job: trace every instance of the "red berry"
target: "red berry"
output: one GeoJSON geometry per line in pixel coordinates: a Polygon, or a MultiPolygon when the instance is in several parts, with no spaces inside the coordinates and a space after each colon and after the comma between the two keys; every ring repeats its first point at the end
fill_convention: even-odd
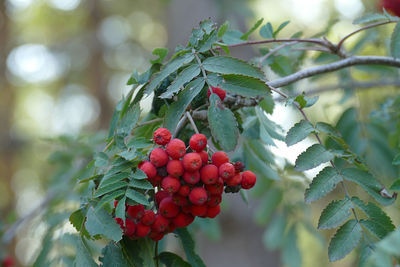
{"type": "Polygon", "coordinates": [[[144,161],[138,166],[147,176],[150,179],[156,176],[157,175],[157,171],[154,165],[148,161],[144,161]]]}
{"type": "Polygon", "coordinates": [[[162,239],[164,237],[164,233],[158,232],[152,232],[154,231],[150,232],[149,237],[151,239],[154,241],[158,241],[162,239]]]}
{"type": "Polygon", "coordinates": [[[187,205],[182,207],[181,206],[181,211],[186,214],[191,214],[191,209],[192,205],[187,205]]]}
{"type": "Polygon", "coordinates": [[[191,213],[193,216],[197,216],[202,217],[206,215],[207,213],[207,209],[208,209],[207,205],[202,205],[198,206],[194,205],[192,206],[191,207],[191,213]]]}
{"type": "Polygon", "coordinates": [[[221,195],[212,195],[206,203],[208,207],[214,207],[221,203],[222,199],[221,195]]]}
{"type": "Polygon", "coordinates": [[[180,183],[179,179],[175,178],[176,177],[167,176],[162,180],[161,187],[166,191],[171,194],[174,193],[178,192],[178,191],[180,187],[180,183]]]}
{"type": "Polygon", "coordinates": [[[226,184],[229,186],[236,186],[241,184],[242,180],[242,175],[243,174],[239,173],[237,174],[231,178],[226,181],[226,184]]]}
{"type": "MultiPolygon", "coordinates": [[[[220,88],[216,87],[211,87],[211,88],[214,94],[217,94],[221,100],[222,101],[224,100],[226,95],[226,91],[220,88]]],[[[209,98],[211,94],[211,90],[209,89],[208,88],[207,95],[209,98]]]]}
{"type": "Polygon", "coordinates": [[[182,176],[184,172],[184,169],[181,161],[179,160],[170,160],[167,165],[167,171],[169,175],[176,177],[182,176]]]}
{"type": "Polygon", "coordinates": [[[15,265],[15,261],[14,260],[11,256],[7,256],[7,257],[3,259],[2,264],[3,267],[11,267],[15,265]]]}
{"type": "Polygon", "coordinates": [[[182,196],[178,194],[174,194],[172,197],[175,204],[181,207],[184,206],[188,205],[189,203],[186,197],[182,196]]]}
{"type": "Polygon", "coordinates": [[[135,233],[136,229],[136,224],[131,219],[127,218],[126,217],[125,223],[126,227],[125,228],[124,234],[129,237],[133,237],[135,233]]]}
{"type": "Polygon", "coordinates": [[[167,191],[159,190],[161,191],[158,191],[155,195],[155,200],[158,207],[159,205],[162,200],[170,195],[167,191]]]}
{"type": "Polygon", "coordinates": [[[144,206],[140,204],[136,205],[130,206],[128,206],[127,212],[129,216],[133,219],[141,219],[144,214],[145,210],[144,206]]]}
{"type": "Polygon", "coordinates": [[[179,213],[173,220],[173,222],[176,227],[185,227],[189,225],[194,221],[194,217],[192,215],[183,213],[179,213]]]}
{"type": "Polygon", "coordinates": [[[242,178],[241,185],[243,189],[249,189],[253,187],[255,185],[256,181],[256,176],[253,172],[249,171],[246,171],[242,173],[242,178]]]}
{"type": "Polygon", "coordinates": [[[172,221],[171,221],[166,230],[166,232],[168,232],[169,233],[174,231],[177,227],[172,221]]]}
{"type": "Polygon", "coordinates": [[[215,218],[220,212],[220,205],[217,205],[213,207],[208,207],[208,208],[207,212],[206,217],[211,218],[215,218]]]}
{"type": "Polygon", "coordinates": [[[192,189],[189,195],[189,199],[192,204],[196,205],[200,205],[204,204],[207,200],[208,198],[206,190],[202,187],[196,187],[192,189]]]}
{"type": "Polygon", "coordinates": [[[212,164],[209,164],[204,166],[200,169],[200,174],[202,182],[205,184],[211,184],[215,183],[218,179],[218,167],[212,164]]]}
{"type": "Polygon", "coordinates": [[[190,191],[190,187],[187,185],[182,185],[179,190],[178,193],[180,195],[186,197],[189,195],[190,191]]]}
{"type": "Polygon", "coordinates": [[[200,180],[200,172],[198,171],[194,171],[196,172],[185,172],[183,175],[183,179],[186,183],[191,184],[197,184],[200,180]]]}
{"type": "Polygon", "coordinates": [[[163,149],[159,147],[152,150],[152,152],[150,154],[150,162],[156,167],[161,167],[166,165],[169,159],[167,152],[163,149]]]}
{"type": "Polygon", "coordinates": [[[177,216],[179,212],[179,206],[176,205],[173,200],[172,197],[167,197],[161,201],[159,208],[161,215],[167,218],[172,218],[177,216]]]}
{"type": "Polygon", "coordinates": [[[151,210],[145,210],[144,214],[141,219],[141,223],[145,225],[150,225],[154,223],[155,217],[155,213],[151,210]]]}
{"type": "Polygon", "coordinates": [[[166,151],[171,158],[175,159],[179,159],[184,156],[186,152],[186,148],[185,143],[181,140],[176,138],[176,139],[171,140],[168,144],[166,148],[166,151]]]}
{"type": "Polygon", "coordinates": [[[209,157],[207,152],[206,151],[202,151],[200,152],[196,152],[200,155],[203,165],[206,165],[208,163],[208,159],[209,157]]]}
{"type": "Polygon", "coordinates": [[[218,167],[224,163],[225,163],[229,162],[229,158],[227,154],[225,152],[221,151],[218,151],[212,154],[211,160],[214,165],[218,167]]]}
{"type": "Polygon", "coordinates": [[[229,162],[227,163],[223,163],[223,164],[219,166],[219,176],[223,178],[223,180],[227,180],[235,175],[235,170],[234,166],[230,163],[229,162]]]}
{"type": "Polygon", "coordinates": [[[199,154],[197,153],[188,153],[183,157],[182,161],[184,169],[187,171],[193,172],[199,170],[202,166],[202,160],[199,154]]]}
{"type": "Polygon", "coordinates": [[[238,173],[243,171],[245,167],[244,163],[243,163],[239,161],[238,161],[234,163],[235,172],[238,173]]]}
{"type": "Polygon", "coordinates": [[[400,16],[400,1],[396,0],[382,0],[380,4],[381,8],[385,8],[388,11],[394,15],[399,16],[400,16]]]}
{"type": "Polygon", "coordinates": [[[159,145],[166,145],[171,139],[171,134],[169,130],[165,128],[160,128],[156,130],[153,135],[153,140],[159,145]]]}
{"type": "Polygon", "coordinates": [[[136,225],[136,230],[135,235],[140,238],[146,237],[150,232],[151,231],[151,227],[147,225],[145,225],[141,223],[140,223],[136,225]]]}
{"type": "Polygon", "coordinates": [[[154,222],[151,227],[151,229],[155,232],[164,232],[168,226],[169,224],[169,220],[161,215],[162,214],[157,214],[154,222]]]}
{"type": "Polygon", "coordinates": [[[206,190],[207,191],[209,195],[221,195],[223,193],[224,187],[224,183],[221,177],[219,177],[216,183],[208,185],[205,186],[206,190]]]}
{"type": "Polygon", "coordinates": [[[207,139],[205,135],[201,134],[194,134],[190,139],[189,144],[190,148],[194,151],[199,152],[205,149],[207,145],[207,139]]]}
{"type": "Polygon", "coordinates": [[[116,208],[119,202],[118,200],[114,200],[114,207],[116,208]]]}
{"type": "Polygon", "coordinates": [[[123,222],[122,218],[115,217],[114,220],[120,225],[121,229],[124,229],[124,220],[123,222]]]}
{"type": "Polygon", "coordinates": [[[153,187],[160,186],[161,184],[161,180],[162,182],[163,178],[164,177],[157,175],[156,176],[150,179],[148,179],[153,186],[153,187]]]}

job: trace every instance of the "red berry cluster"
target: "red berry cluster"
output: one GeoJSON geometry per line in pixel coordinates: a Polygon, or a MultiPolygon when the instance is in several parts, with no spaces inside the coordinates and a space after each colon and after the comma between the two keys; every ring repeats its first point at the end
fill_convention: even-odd
{"type": "Polygon", "coordinates": [[[208,153],[204,150],[207,145],[207,138],[202,134],[195,134],[190,138],[189,145],[192,152],[186,153],[186,145],[181,139],[171,139],[171,134],[166,128],[159,128],[154,133],[153,138],[155,143],[163,147],[154,148],[149,155],[149,161],[145,161],[139,164],[138,168],[144,172],[156,190],[154,198],[156,213],[151,210],[145,210],[144,205],[127,206],[127,217],[124,224],[121,218],[115,218],[124,230],[125,235],[132,238],[139,238],[147,236],[156,241],[162,239],[165,234],[172,232],[178,227],[185,227],[192,223],[196,216],[214,218],[220,213],[220,204],[225,187],[225,192],[238,192],[240,188],[249,189],[256,184],[256,175],[250,171],[244,171],[244,164],[240,162],[230,163],[227,154],[222,151],[213,153],[210,160],[208,153]]]}

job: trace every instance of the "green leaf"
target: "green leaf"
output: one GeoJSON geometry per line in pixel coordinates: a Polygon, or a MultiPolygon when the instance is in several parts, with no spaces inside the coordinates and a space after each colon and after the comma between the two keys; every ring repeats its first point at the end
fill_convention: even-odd
{"type": "Polygon", "coordinates": [[[329,135],[336,137],[340,137],[340,132],[335,128],[329,124],[327,123],[321,122],[317,122],[316,126],[315,127],[317,130],[329,135]]]}
{"type": "Polygon", "coordinates": [[[272,114],[274,109],[274,106],[275,104],[271,95],[267,95],[269,96],[264,96],[263,100],[258,103],[258,104],[263,110],[269,114],[272,114]]]}
{"type": "Polygon", "coordinates": [[[191,81],[194,78],[200,74],[200,68],[198,64],[193,64],[184,69],[175,79],[168,87],[164,93],[160,95],[160,98],[170,98],[182,88],[184,84],[191,81]]]}
{"type": "Polygon", "coordinates": [[[158,255],[158,256],[162,263],[163,263],[167,266],[165,267],[191,267],[191,266],[188,262],[184,261],[181,257],[173,253],[169,252],[163,252],[158,255]]]}
{"type": "Polygon", "coordinates": [[[273,29],[271,23],[268,22],[268,23],[263,26],[260,29],[260,33],[259,31],[260,36],[266,39],[272,39],[273,37],[273,29]]]}
{"type": "Polygon", "coordinates": [[[283,197],[283,193],[280,189],[276,188],[271,188],[265,195],[261,201],[261,202],[255,213],[255,220],[258,224],[263,225],[267,223],[270,219],[273,213],[281,202],[283,197]]]}
{"type": "Polygon", "coordinates": [[[359,185],[370,195],[378,202],[383,205],[390,205],[395,201],[395,197],[390,198],[382,196],[380,193],[383,188],[370,173],[354,168],[349,168],[342,170],[341,175],[347,180],[355,183],[359,185]]]}
{"type": "Polygon", "coordinates": [[[123,197],[123,198],[118,201],[118,204],[115,209],[115,217],[117,218],[121,218],[125,223],[126,215],[126,196],[123,197]]]}
{"type": "Polygon", "coordinates": [[[328,166],[321,170],[317,175],[312,181],[309,187],[305,192],[305,202],[308,203],[315,201],[325,196],[333,190],[342,179],[342,178],[336,169],[328,166]]]}
{"type": "Polygon", "coordinates": [[[325,149],[323,145],[317,144],[315,144],[310,147],[304,152],[300,154],[296,160],[295,165],[295,170],[299,171],[303,171],[311,169],[316,167],[323,163],[324,163],[333,159],[334,155],[330,152],[325,149]]]}
{"type": "Polygon", "coordinates": [[[362,225],[373,235],[377,238],[379,239],[383,239],[388,233],[380,224],[375,221],[371,220],[360,220],[361,225],[362,225]]]}
{"type": "Polygon", "coordinates": [[[385,15],[378,13],[368,13],[358,18],[353,21],[353,24],[361,24],[374,22],[384,20],[388,20],[388,19],[385,15]]]}
{"type": "Polygon", "coordinates": [[[120,115],[122,109],[124,105],[124,99],[123,99],[119,101],[113,113],[113,115],[110,123],[110,127],[108,135],[108,138],[111,138],[114,134],[115,129],[117,125],[120,115]]]}
{"type": "Polygon", "coordinates": [[[98,152],[98,154],[97,152],[94,158],[95,162],[94,165],[97,167],[103,167],[108,165],[108,157],[106,153],[102,152],[98,152]]]}
{"type": "Polygon", "coordinates": [[[242,199],[247,205],[249,204],[248,201],[248,194],[246,190],[242,189],[240,189],[240,194],[242,198],[242,199]]]}
{"type": "Polygon", "coordinates": [[[400,191],[400,179],[398,179],[391,185],[390,189],[396,191],[400,191]]]}
{"type": "Polygon", "coordinates": [[[400,165],[400,153],[398,154],[394,157],[394,158],[392,162],[393,165],[400,165]]]}
{"type": "Polygon", "coordinates": [[[286,21],[284,22],[280,25],[279,25],[278,29],[274,31],[273,36],[275,39],[277,35],[277,34],[290,23],[290,21],[286,21]]]}
{"type": "Polygon", "coordinates": [[[258,20],[249,31],[244,34],[240,37],[240,39],[245,40],[247,40],[250,34],[254,32],[262,23],[264,19],[262,18],[258,20]]]}
{"type": "Polygon", "coordinates": [[[335,235],[331,240],[328,250],[329,259],[331,262],[336,261],[341,259],[351,252],[355,248],[359,242],[362,236],[362,229],[358,223],[354,220],[349,220],[348,222],[338,229],[335,235]]]}
{"type": "Polygon", "coordinates": [[[115,191],[110,194],[105,195],[101,198],[100,202],[97,203],[96,207],[96,211],[99,210],[105,205],[119,197],[125,194],[125,189],[121,190],[115,191]]]}
{"type": "Polygon", "coordinates": [[[281,256],[282,256],[282,260],[285,265],[285,266],[296,267],[301,267],[301,260],[302,256],[301,255],[300,250],[297,244],[297,236],[296,227],[292,226],[285,237],[284,244],[281,256]]]}
{"type": "Polygon", "coordinates": [[[125,150],[117,154],[118,155],[125,159],[129,161],[131,161],[139,156],[139,155],[135,149],[131,149],[133,150],[125,150]]]}
{"type": "Polygon", "coordinates": [[[122,231],[120,227],[111,216],[105,209],[101,209],[96,211],[93,207],[89,207],[87,215],[87,220],[85,226],[87,230],[91,236],[99,235],[104,235],[104,236],[117,242],[122,239],[122,231]]]}
{"type": "Polygon", "coordinates": [[[99,197],[103,195],[117,190],[123,187],[127,186],[127,183],[123,181],[119,181],[111,184],[109,184],[103,187],[99,187],[94,195],[95,198],[99,197]]]}
{"type": "Polygon", "coordinates": [[[391,51],[391,55],[395,58],[400,58],[400,22],[398,22],[395,27],[391,37],[390,47],[391,51]]]}
{"type": "Polygon", "coordinates": [[[120,173],[108,175],[104,176],[100,183],[99,187],[106,187],[106,186],[117,182],[129,177],[130,173],[126,172],[120,172],[120,173]]]}
{"type": "Polygon", "coordinates": [[[170,61],[162,68],[160,72],[156,74],[156,75],[146,88],[145,93],[149,94],[155,90],[158,86],[164,79],[184,65],[190,62],[194,59],[194,55],[192,54],[186,54],[175,58],[170,61]]]}
{"type": "Polygon", "coordinates": [[[224,107],[219,98],[216,94],[211,94],[210,99],[210,105],[208,111],[208,120],[210,129],[213,136],[219,143],[225,151],[232,151],[236,147],[239,134],[239,131],[237,127],[237,122],[234,115],[228,108],[224,107]]]}
{"type": "Polygon", "coordinates": [[[227,45],[232,45],[240,43],[241,43],[245,42],[241,39],[240,38],[243,34],[242,32],[235,30],[228,30],[223,36],[222,38],[223,42],[227,45]]]}
{"type": "Polygon", "coordinates": [[[213,56],[215,57],[210,57],[203,61],[203,66],[207,71],[224,74],[238,74],[255,78],[261,79],[261,80],[265,79],[264,73],[256,67],[247,63],[247,62],[234,58],[226,56],[213,56]]]}
{"type": "Polygon", "coordinates": [[[264,246],[270,250],[274,250],[280,248],[281,248],[283,241],[284,241],[282,237],[284,236],[286,225],[286,217],[282,214],[279,213],[274,216],[272,220],[266,229],[263,235],[263,242],[264,246]]]}
{"type": "Polygon", "coordinates": [[[152,54],[158,56],[158,58],[154,60],[150,60],[150,63],[155,64],[162,64],[165,58],[168,53],[168,49],[166,48],[155,48],[152,52],[152,54]]]}
{"type": "Polygon", "coordinates": [[[215,31],[213,31],[209,36],[200,42],[200,45],[198,51],[201,53],[205,52],[211,49],[213,45],[217,42],[219,38],[218,39],[217,32],[215,31]]]}
{"type": "Polygon", "coordinates": [[[310,107],[316,103],[319,97],[318,96],[312,97],[308,97],[303,94],[296,96],[294,100],[295,101],[299,104],[301,108],[305,108],[310,107]]]}
{"type": "Polygon", "coordinates": [[[323,210],[319,219],[318,226],[319,229],[328,229],[335,228],[343,223],[346,219],[350,217],[351,213],[350,209],[352,208],[352,203],[349,198],[345,198],[345,199],[337,201],[333,201],[323,210]]]}
{"type": "Polygon", "coordinates": [[[301,141],[306,138],[315,130],[313,126],[310,122],[305,120],[301,120],[301,121],[295,124],[288,132],[285,139],[285,143],[289,146],[293,145],[301,141]]]}
{"type": "Polygon", "coordinates": [[[227,20],[225,23],[221,25],[218,31],[218,36],[219,38],[223,37],[227,30],[228,30],[229,26],[229,22],[227,20]]]}
{"type": "Polygon", "coordinates": [[[133,179],[135,180],[131,180],[131,183],[130,181],[129,186],[136,188],[143,189],[153,189],[153,187],[151,183],[149,181],[145,180],[139,180],[133,179]]]}
{"type": "Polygon", "coordinates": [[[133,174],[129,177],[133,177],[131,178],[139,180],[147,179],[147,175],[140,169],[137,169],[135,173],[131,173],[133,174]]]}
{"type": "Polygon", "coordinates": [[[130,107],[130,108],[121,120],[120,123],[119,127],[117,129],[117,133],[125,135],[131,133],[132,130],[138,121],[140,114],[140,108],[139,104],[137,104],[130,107]]]}
{"type": "Polygon", "coordinates": [[[226,75],[223,75],[223,81],[221,85],[220,83],[220,88],[232,93],[243,96],[251,97],[269,95],[271,91],[265,82],[255,78],[247,76],[234,74],[230,74],[226,75]]]}
{"type": "Polygon", "coordinates": [[[112,242],[111,242],[107,244],[107,245],[102,251],[102,258],[101,256],[100,260],[102,263],[101,267],[125,267],[134,266],[124,254],[123,250],[119,245],[112,242]]]}
{"type": "Polygon", "coordinates": [[[184,113],[188,106],[193,100],[200,92],[204,86],[205,83],[204,78],[197,78],[186,86],[184,90],[180,92],[177,97],[179,99],[173,103],[169,107],[166,113],[164,120],[164,127],[172,131],[176,128],[179,120],[184,113]]]}
{"type": "Polygon", "coordinates": [[[80,232],[85,220],[84,209],[82,208],[77,210],[72,213],[71,214],[69,218],[70,223],[71,223],[78,232],[80,232]]]}
{"type": "Polygon", "coordinates": [[[130,189],[129,188],[126,192],[126,196],[130,199],[138,203],[138,204],[142,204],[146,206],[149,206],[150,204],[145,195],[137,191],[130,189]]]}
{"type": "Polygon", "coordinates": [[[193,239],[187,229],[188,228],[177,228],[175,231],[178,235],[181,241],[184,250],[188,261],[191,265],[193,267],[206,267],[206,266],[202,260],[197,254],[195,248],[195,244],[193,239]]]}
{"type": "Polygon", "coordinates": [[[94,261],[87,247],[83,238],[84,237],[80,237],[77,242],[76,245],[76,256],[74,264],[75,267],[96,267],[98,266],[94,261]]]}

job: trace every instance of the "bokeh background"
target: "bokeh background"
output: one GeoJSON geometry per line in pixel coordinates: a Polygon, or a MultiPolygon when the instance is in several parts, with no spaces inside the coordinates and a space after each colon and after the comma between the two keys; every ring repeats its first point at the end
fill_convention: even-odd
{"type": "MultiPolygon", "coordinates": [[[[57,146],[53,139],[60,135],[73,139],[86,133],[97,132],[101,135],[107,130],[115,105],[130,88],[125,84],[133,70],[144,71],[148,68],[152,50],[158,47],[168,47],[172,52],[178,44],[186,44],[192,28],[197,26],[201,20],[210,18],[220,24],[228,20],[233,27],[244,31],[261,16],[276,26],[289,19],[291,23],[281,35],[289,37],[295,32],[302,31],[306,37],[325,30],[327,25],[338,19],[328,37],[335,41],[357,27],[351,23],[353,19],[368,11],[376,11],[377,1],[355,0],[155,0],[0,0],[0,219],[4,227],[31,213],[46,194],[53,170],[48,157],[57,146]]],[[[230,197],[224,212],[210,234],[199,233],[199,252],[209,266],[281,266],[279,252],[269,251],[265,248],[261,237],[266,227],[253,223],[255,201],[246,206],[239,197],[230,197]]],[[[15,237],[8,246],[1,248],[16,259],[17,266],[30,266],[40,247],[44,229],[32,214],[32,220],[19,228],[15,237]]],[[[300,234],[300,245],[305,253],[302,266],[326,266],[326,247],[318,246],[318,242],[300,234]],[[306,254],[307,247],[314,248],[306,254]]],[[[313,120],[335,121],[344,108],[355,103],[351,101],[340,107],[328,107],[320,104],[330,112],[313,112],[311,116],[313,120]]],[[[272,117],[286,129],[294,122],[289,111],[283,112],[283,107],[279,106],[272,117]]],[[[247,59],[257,54],[257,48],[248,47],[232,50],[236,56],[247,59]]],[[[293,161],[298,153],[281,146],[274,150],[293,161]]],[[[370,97],[363,107],[368,111],[379,103],[376,98],[370,97]]],[[[324,99],[341,98],[340,94],[335,95],[330,92],[327,96],[322,95],[320,101],[324,104],[324,99]]],[[[150,104],[148,100],[141,103],[143,109],[150,110],[150,104]]],[[[347,266],[345,261],[332,266],[347,266]]],[[[300,152],[306,145],[295,148],[300,152]]],[[[173,239],[170,245],[174,249],[173,239]]],[[[381,31],[391,32],[386,28],[381,31]]]]}

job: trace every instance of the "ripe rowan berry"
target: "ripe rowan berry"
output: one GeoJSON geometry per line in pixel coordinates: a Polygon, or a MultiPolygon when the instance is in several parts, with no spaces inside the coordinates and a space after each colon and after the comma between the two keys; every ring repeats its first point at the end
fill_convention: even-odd
{"type": "Polygon", "coordinates": [[[145,210],[144,206],[140,204],[136,205],[134,205],[128,206],[127,212],[129,216],[133,219],[137,219],[140,220],[144,214],[145,210]]]}
{"type": "Polygon", "coordinates": [[[197,216],[202,217],[206,215],[207,213],[208,208],[207,205],[195,205],[191,206],[191,213],[193,216],[197,216]]]}
{"type": "Polygon", "coordinates": [[[163,199],[160,204],[159,206],[159,210],[162,216],[166,217],[167,218],[172,218],[177,216],[179,212],[180,211],[179,206],[176,205],[173,200],[172,197],[168,197],[164,199],[163,199]]]}
{"type": "Polygon", "coordinates": [[[221,195],[212,195],[212,197],[211,195],[206,203],[207,206],[210,207],[214,207],[221,203],[222,199],[221,195]]]}
{"type": "Polygon", "coordinates": [[[390,13],[394,14],[392,15],[400,16],[400,1],[396,0],[382,0],[380,3],[380,7],[381,9],[384,8],[390,13]]]}
{"type": "Polygon", "coordinates": [[[161,215],[162,214],[157,214],[154,222],[151,227],[152,231],[157,232],[164,232],[168,226],[169,224],[169,220],[161,215]]]}
{"type": "Polygon", "coordinates": [[[175,204],[181,207],[184,206],[188,205],[189,203],[186,197],[182,196],[178,194],[174,194],[172,197],[173,200],[175,204]]]}
{"type": "Polygon", "coordinates": [[[183,213],[179,213],[173,220],[174,225],[177,227],[185,227],[189,225],[194,221],[194,217],[192,215],[183,213]]]}
{"type": "Polygon", "coordinates": [[[117,223],[118,224],[120,225],[121,229],[124,229],[124,220],[123,222],[122,218],[115,217],[114,219],[117,223]]]}
{"type": "Polygon", "coordinates": [[[153,240],[153,241],[157,241],[161,240],[164,236],[164,233],[160,232],[155,232],[152,230],[149,234],[149,238],[153,240]]]}
{"type": "Polygon", "coordinates": [[[200,205],[204,204],[207,200],[208,198],[206,190],[202,187],[196,187],[192,189],[189,195],[189,199],[192,204],[196,205],[200,205]]]}
{"type": "Polygon", "coordinates": [[[229,158],[227,154],[225,152],[221,151],[218,151],[212,154],[211,160],[214,165],[218,167],[224,163],[225,163],[229,162],[229,158]]]}
{"type": "Polygon", "coordinates": [[[191,206],[193,205],[187,205],[182,207],[181,206],[181,211],[186,214],[191,214],[191,206]]]}
{"type": "Polygon", "coordinates": [[[224,183],[221,177],[219,177],[216,183],[212,184],[205,185],[206,190],[209,195],[221,195],[223,193],[224,187],[224,183]]]}
{"type": "Polygon", "coordinates": [[[174,230],[178,227],[171,221],[166,230],[166,232],[170,233],[171,232],[176,231],[174,230]]]}
{"type": "Polygon", "coordinates": [[[211,184],[215,183],[218,179],[218,167],[212,164],[207,164],[200,169],[200,174],[202,182],[207,185],[207,184],[211,184]]]}
{"type": "MultiPolygon", "coordinates": [[[[179,195],[186,197],[189,195],[190,191],[190,187],[187,185],[181,185],[181,186],[178,192],[179,195]]],[[[200,179],[200,174],[199,177],[200,179]]]]}
{"type": "Polygon", "coordinates": [[[242,178],[241,185],[243,189],[249,189],[253,187],[255,185],[256,181],[256,175],[251,171],[246,171],[242,173],[242,178]]]}
{"type": "Polygon", "coordinates": [[[209,157],[207,152],[205,151],[199,151],[201,152],[196,152],[200,155],[203,165],[203,166],[207,164],[208,162],[209,157]]]}
{"type": "Polygon", "coordinates": [[[144,214],[141,219],[141,223],[145,225],[150,225],[154,223],[155,217],[156,216],[154,212],[152,211],[154,210],[145,210],[144,214]]]}
{"type": "Polygon", "coordinates": [[[150,154],[150,162],[156,167],[161,167],[166,165],[169,160],[169,158],[167,152],[163,149],[159,147],[152,150],[152,152],[150,154]]]}
{"type": "Polygon", "coordinates": [[[158,190],[155,194],[155,200],[158,207],[160,203],[164,198],[165,198],[171,195],[166,191],[162,190],[159,191],[158,190]]]}
{"type": "Polygon", "coordinates": [[[230,163],[229,162],[227,163],[223,163],[223,164],[219,166],[219,176],[223,178],[223,180],[227,180],[235,175],[235,170],[234,166],[230,163]]]}
{"type": "Polygon", "coordinates": [[[136,229],[136,225],[134,221],[128,218],[126,218],[125,223],[125,229],[124,234],[129,237],[134,237],[136,229]]]}
{"type": "MultiPolygon", "coordinates": [[[[212,90],[214,94],[217,94],[221,100],[222,102],[225,99],[226,95],[226,91],[218,87],[211,87],[212,90]]],[[[211,94],[211,90],[209,89],[208,88],[207,94],[208,98],[209,98],[211,94]]]]}
{"type": "Polygon", "coordinates": [[[166,147],[166,151],[171,158],[175,159],[179,159],[184,156],[186,152],[186,148],[185,143],[181,140],[176,138],[172,140],[171,140],[166,147]]]}
{"type": "Polygon", "coordinates": [[[220,205],[215,205],[217,206],[211,207],[209,206],[207,210],[206,217],[211,218],[215,218],[220,212],[220,205]]]}
{"type": "Polygon", "coordinates": [[[159,145],[165,145],[170,142],[171,138],[171,134],[169,130],[165,128],[159,128],[154,132],[153,137],[154,142],[159,145]]]}
{"type": "Polygon", "coordinates": [[[233,187],[241,184],[242,180],[242,173],[238,173],[231,178],[226,181],[226,184],[229,186],[233,187]]]}
{"type": "Polygon", "coordinates": [[[170,160],[167,165],[167,173],[171,176],[177,177],[182,176],[184,172],[184,168],[181,161],[179,160],[170,160]]]}
{"type": "Polygon", "coordinates": [[[189,143],[190,148],[194,151],[199,152],[205,149],[207,145],[207,139],[205,135],[201,134],[195,134],[190,138],[189,143]]]}
{"type": "Polygon", "coordinates": [[[178,191],[180,187],[180,183],[179,179],[176,178],[171,176],[168,176],[164,178],[161,183],[161,187],[166,191],[171,194],[174,193],[178,192],[178,191]]]}
{"type": "Polygon", "coordinates": [[[202,160],[199,154],[197,153],[188,153],[183,157],[182,162],[183,166],[186,171],[193,172],[199,170],[202,166],[202,160]]]}
{"type": "Polygon", "coordinates": [[[186,183],[191,184],[197,184],[200,180],[200,172],[198,171],[194,171],[196,172],[185,172],[183,175],[183,179],[186,183]]]}
{"type": "Polygon", "coordinates": [[[152,228],[148,225],[142,224],[143,223],[138,223],[136,226],[136,230],[135,235],[140,238],[144,238],[145,237],[150,233],[151,229],[152,228]]]}
{"type": "Polygon", "coordinates": [[[157,175],[157,171],[155,167],[152,163],[148,161],[144,161],[138,166],[147,176],[150,179],[156,176],[157,175]]]}

